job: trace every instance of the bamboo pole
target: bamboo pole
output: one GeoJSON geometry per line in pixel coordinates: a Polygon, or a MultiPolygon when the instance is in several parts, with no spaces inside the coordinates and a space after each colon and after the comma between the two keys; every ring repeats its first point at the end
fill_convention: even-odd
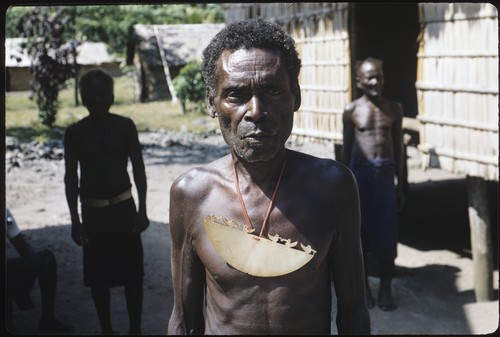
{"type": "Polygon", "coordinates": [[[498,125],[488,124],[484,123],[480,123],[463,120],[454,119],[436,116],[431,117],[427,116],[418,116],[417,119],[423,124],[435,124],[443,126],[448,126],[485,131],[489,131],[493,132],[498,133],[498,125]]]}
{"type": "MultiPolygon", "coordinates": [[[[493,155],[484,155],[473,153],[467,153],[462,151],[450,149],[445,147],[435,148],[429,143],[422,143],[418,145],[418,149],[423,153],[432,153],[438,156],[446,157],[479,163],[493,166],[498,168],[498,157],[493,155]]],[[[437,134],[440,132],[436,131],[432,132],[437,134]]]]}

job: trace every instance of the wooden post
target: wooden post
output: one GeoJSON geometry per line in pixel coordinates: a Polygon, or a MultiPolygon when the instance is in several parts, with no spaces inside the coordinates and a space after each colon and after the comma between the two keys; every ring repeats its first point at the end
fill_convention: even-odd
{"type": "Polygon", "coordinates": [[[162,45],[160,41],[160,38],[158,30],[156,25],[153,25],[153,28],[158,47],[159,48],[160,56],[164,70],[164,72],[167,84],[168,87],[172,97],[172,102],[176,103],[177,101],[177,97],[175,89],[173,85],[165,53],[162,45]]]}
{"type": "Polygon", "coordinates": [[[492,256],[491,227],[486,185],[484,178],[468,176],[466,177],[468,200],[468,207],[470,230],[474,275],[474,285],[476,300],[478,302],[494,300],[493,287],[493,267],[492,256]]]}

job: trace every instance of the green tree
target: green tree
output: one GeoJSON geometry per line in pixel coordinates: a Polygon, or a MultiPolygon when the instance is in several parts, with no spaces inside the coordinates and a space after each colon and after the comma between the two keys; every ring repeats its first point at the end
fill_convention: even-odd
{"type": "Polygon", "coordinates": [[[50,127],[54,124],[59,106],[58,94],[60,86],[75,75],[75,67],[71,60],[75,58],[76,41],[69,39],[74,36],[73,23],[74,12],[68,7],[61,7],[39,6],[26,13],[19,19],[17,27],[19,34],[26,38],[25,47],[29,52],[32,62],[31,68],[32,76],[32,89],[35,96],[42,124],[50,127]]]}
{"type": "Polygon", "coordinates": [[[204,112],[204,104],[206,93],[206,86],[203,80],[200,63],[196,61],[191,61],[182,68],[178,76],[173,79],[173,84],[182,108],[183,113],[187,112],[186,105],[189,102],[194,103],[195,111],[200,112],[204,112]]]}
{"type": "MultiPolygon", "coordinates": [[[[106,5],[77,5],[63,6],[66,10],[74,12],[75,17],[74,28],[78,35],[74,39],[106,43],[110,47],[110,51],[116,54],[124,55],[129,38],[129,30],[133,24],[165,24],[208,23],[224,23],[224,15],[220,4],[185,4],[166,4],[106,5]]],[[[18,37],[17,22],[26,13],[40,6],[11,6],[6,13],[6,37],[18,37]]]]}
{"type": "Polygon", "coordinates": [[[91,41],[101,41],[109,45],[111,51],[117,54],[124,54],[128,42],[130,38],[129,33],[131,27],[135,24],[175,24],[198,23],[209,23],[224,22],[224,17],[220,5],[209,6],[205,6],[197,4],[170,4],[166,5],[102,5],[76,6],[77,13],[75,27],[84,39],[91,41]]]}
{"type": "Polygon", "coordinates": [[[32,6],[12,6],[7,9],[5,17],[5,31],[6,37],[10,37],[10,38],[19,36],[18,27],[18,23],[21,18],[25,15],[32,10],[32,6]]]}

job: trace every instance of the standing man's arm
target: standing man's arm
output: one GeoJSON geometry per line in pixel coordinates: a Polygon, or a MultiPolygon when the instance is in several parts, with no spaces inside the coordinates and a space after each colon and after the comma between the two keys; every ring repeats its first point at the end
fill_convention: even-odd
{"type": "Polygon", "coordinates": [[[354,130],[355,126],[352,120],[352,115],[354,111],[355,107],[354,103],[350,103],[345,106],[343,114],[343,142],[341,154],[341,161],[344,165],[349,166],[351,158],[352,147],[354,140],[354,130]]]}
{"type": "Polygon", "coordinates": [[[149,225],[149,220],[147,216],[146,198],[147,190],[147,182],[141,147],[138,137],[137,130],[134,123],[131,120],[131,127],[129,137],[130,153],[130,157],[133,169],[133,175],[135,184],[137,189],[138,199],[138,211],[134,230],[138,232],[143,232],[149,225]]]}
{"type": "Polygon", "coordinates": [[[397,195],[398,209],[401,209],[403,207],[405,200],[405,194],[406,172],[407,168],[406,159],[404,152],[403,137],[402,131],[403,109],[401,104],[396,102],[395,104],[394,102],[396,115],[395,118],[394,125],[392,129],[393,134],[394,152],[397,180],[397,195]]]}
{"type": "Polygon", "coordinates": [[[347,170],[343,172],[342,183],[335,189],[342,192],[342,197],[336,197],[336,208],[339,213],[335,217],[336,225],[335,237],[330,248],[331,272],[337,298],[337,329],[339,334],[354,334],[363,335],[370,334],[370,317],[365,301],[365,285],[364,268],[360,234],[360,214],[359,197],[355,179],[351,172],[347,170]]]}
{"type": "Polygon", "coordinates": [[[171,270],[174,293],[174,304],[168,327],[167,335],[181,335],[204,334],[204,317],[203,310],[205,283],[205,269],[194,249],[192,245],[193,239],[192,235],[188,229],[186,223],[188,215],[193,210],[189,208],[182,185],[185,185],[185,180],[175,181],[171,188],[170,195],[170,212],[171,254],[171,270]]]}
{"type": "Polygon", "coordinates": [[[79,216],[78,209],[78,163],[74,141],[73,129],[70,125],[66,131],[64,139],[65,163],[65,178],[64,176],[66,198],[70,213],[71,221],[71,235],[73,240],[78,246],[88,242],[88,237],[79,216]]]}

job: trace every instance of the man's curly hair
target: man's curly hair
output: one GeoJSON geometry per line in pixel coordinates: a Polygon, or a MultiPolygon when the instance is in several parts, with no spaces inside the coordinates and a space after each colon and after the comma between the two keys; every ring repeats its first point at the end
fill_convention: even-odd
{"type": "Polygon", "coordinates": [[[202,75],[212,97],[215,93],[218,85],[217,66],[217,61],[222,53],[226,50],[232,50],[258,48],[268,49],[280,51],[292,81],[298,79],[301,65],[301,61],[296,50],[295,41],[282,30],[278,25],[265,21],[259,18],[235,22],[228,25],[217,34],[203,51],[202,75]]]}

